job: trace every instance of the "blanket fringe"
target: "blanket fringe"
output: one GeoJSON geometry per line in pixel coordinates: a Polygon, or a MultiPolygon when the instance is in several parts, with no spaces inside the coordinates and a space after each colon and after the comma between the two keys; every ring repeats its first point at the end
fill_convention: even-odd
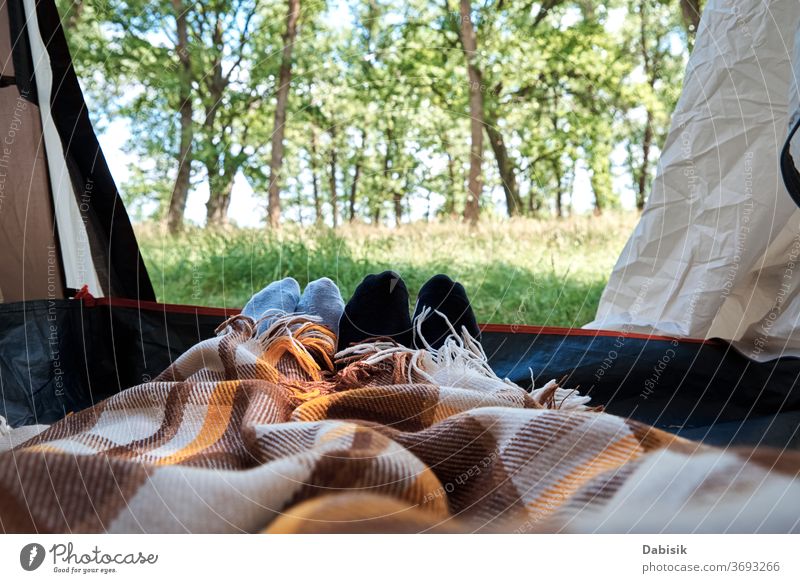
{"type": "Polygon", "coordinates": [[[563,389],[555,379],[551,380],[542,387],[537,390],[533,384],[533,374],[531,370],[532,386],[531,396],[535,402],[543,408],[549,409],[572,410],[598,410],[602,408],[592,408],[585,406],[592,398],[580,394],[577,389],[563,389]]]}
{"type": "Polygon", "coordinates": [[[463,325],[459,333],[443,313],[430,307],[426,306],[414,321],[414,338],[423,344],[425,350],[416,351],[411,360],[410,369],[430,382],[440,383],[437,373],[446,372],[449,378],[453,373],[459,376],[463,375],[464,379],[487,379],[498,384],[496,388],[510,388],[525,391],[508,379],[502,379],[496,375],[489,365],[487,356],[480,343],[471,335],[463,325]],[[450,330],[450,334],[440,348],[436,349],[431,346],[422,333],[422,324],[434,314],[442,318],[450,330]]]}
{"type": "Polygon", "coordinates": [[[332,357],[335,352],[336,344],[336,338],[333,332],[321,324],[321,318],[313,315],[288,314],[280,317],[270,316],[265,316],[254,323],[254,335],[259,323],[266,318],[276,318],[265,331],[255,336],[264,350],[264,356],[269,361],[277,362],[287,352],[296,358],[301,368],[315,380],[319,380],[323,368],[329,371],[333,371],[333,362],[332,357]]]}
{"type": "MultiPolygon", "coordinates": [[[[403,374],[408,383],[425,382],[441,386],[457,386],[490,392],[510,390],[528,392],[507,378],[500,378],[489,366],[487,355],[479,342],[463,326],[459,333],[445,315],[427,306],[414,320],[414,343],[423,345],[425,349],[411,349],[382,338],[349,347],[337,353],[335,359],[337,364],[350,364],[356,362],[367,367],[373,367],[389,359],[405,363],[403,374]],[[433,314],[443,318],[451,332],[439,349],[433,348],[422,333],[422,323],[433,314]]],[[[556,381],[551,381],[541,388],[532,390],[531,396],[538,407],[554,409],[585,409],[590,398],[579,394],[577,390],[567,390],[560,387],[556,381]]],[[[352,368],[348,366],[343,373],[352,368]]]]}
{"type": "Polygon", "coordinates": [[[244,338],[256,340],[260,348],[259,361],[261,366],[266,366],[269,371],[273,372],[276,379],[280,378],[279,363],[286,356],[291,357],[299,370],[308,377],[308,381],[298,382],[292,379],[281,379],[295,402],[303,402],[329,392],[329,383],[322,381],[333,373],[333,355],[335,351],[336,338],[333,332],[320,323],[322,318],[312,315],[269,311],[256,320],[241,314],[231,317],[220,325],[216,331],[218,336],[229,334],[241,334],[244,338]],[[266,329],[259,333],[259,324],[266,321],[271,321],[266,329]]]}
{"type": "MultiPolygon", "coordinates": [[[[303,373],[309,376],[309,382],[298,383],[290,382],[288,387],[293,399],[302,402],[333,392],[354,386],[379,370],[381,364],[391,361],[400,381],[411,384],[421,382],[442,386],[460,387],[491,392],[511,390],[525,392],[523,388],[506,378],[501,378],[489,367],[488,358],[481,344],[463,326],[459,333],[442,312],[426,306],[413,322],[415,343],[425,348],[415,349],[402,346],[387,338],[377,338],[343,349],[334,355],[336,339],[332,331],[320,324],[320,318],[312,315],[269,313],[256,320],[242,314],[230,318],[217,329],[218,334],[238,333],[257,340],[262,349],[261,359],[277,372],[278,361],[289,354],[303,373]],[[440,348],[434,348],[423,335],[422,326],[425,320],[435,314],[442,318],[450,329],[450,333],[440,348]],[[335,364],[345,367],[336,378],[330,378],[335,364]],[[259,324],[266,320],[272,320],[265,331],[258,333],[259,324]]],[[[576,389],[564,389],[553,379],[537,390],[531,371],[532,388],[530,395],[536,405],[545,409],[586,410],[590,397],[581,395],[576,389]]]]}

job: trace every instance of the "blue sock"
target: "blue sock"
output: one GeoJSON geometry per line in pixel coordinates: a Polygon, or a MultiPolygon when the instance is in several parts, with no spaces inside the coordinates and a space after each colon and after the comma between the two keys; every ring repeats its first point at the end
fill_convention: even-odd
{"type": "Polygon", "coordinates": [[[344,303],[340,291],[334,282],[328,278],[324,277],[308,283],[300,299],[296,309],[297,313],[319,316],[322,320],[322,324],[332,331],[338,336],[339,326],[339,321],[344,310],[344,303]]]}
{"type": "Polygon", "coordinates": [[[300,288],[298,282],[290,277],[273,282],[251,297],[243,309],[241,313],[256,320],[269,315],[275,317],[266,319],[259,324],[258,329],[259,334],[265,331],[277,317],[295,312],[300,298],[300,288]]]}

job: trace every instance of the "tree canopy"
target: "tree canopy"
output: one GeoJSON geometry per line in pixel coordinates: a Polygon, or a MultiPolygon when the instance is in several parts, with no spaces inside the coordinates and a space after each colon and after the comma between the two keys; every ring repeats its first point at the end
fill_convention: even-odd
{"type": "Polygon", "coordinates": [[[127,200],[176,230],[181,227],[189,193],[202,186],[208,190],[207,224],[225,225],[236,181],[246,181],[262,201],[263,224],[275,227],[288,220],[339,226],[347,222],[399,223],[441,217],[462,217],[474,224],[484,215],[569,215],[577,173],[587,176],[596,214],[618,205],[621,179],[642,209],[681,84],[681,76],[699,19],[700,2],[690,0],[543,0],[539,2],[496,0],[340,0],[334,1],[192,0],[60,0],[59,5],[77,72],[103,120],[124,119],[131,132],[125,148],[141,161],[121,188],[127,200]]]}

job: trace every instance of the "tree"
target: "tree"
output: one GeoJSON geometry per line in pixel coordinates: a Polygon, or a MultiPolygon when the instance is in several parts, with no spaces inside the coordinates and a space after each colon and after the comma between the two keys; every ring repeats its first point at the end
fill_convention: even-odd
{"type": "Polygon", "coordinates": [[[78,49],[90,94],[108,118],[128,118],[133,136],[127,150],[159,164],[144,164],[133,176],[144,184],[127,185],[124,194],[133,192],[156,205],[156,216],[166,216],[171,230],[179,227],[193,176],[198,170],[193,164],[194,160],[204,169],[210,195],[206,210],[209,224],[225,224],[235,176],[268,146],[271,132],[264,122],[278,64],[272,56],[278,54],[280,31],[276,25],[276,7],[254,0],[215,0],[203,3],[188,3],[182,0],[132,1],[124,3],[87,3],[80,13],[81,34],[70,35],[78,49]],[[173,187],[147,192],[146,183],[161,184],[164,165],[160,162],[167,154],[172,160],[173,187]],[[103,82],[96,80],[101,70],[103,82]]]}
{"type": "Polygon", "coordinates": [[[472,22],[472,10],[470,0],[460,0],[460,39],[466,59],[466,65],[469,82],[469,109],[471,134],[470,165],[468,180],[468,194],[464,212],[464,219],[473,225],[478,224],[483,185],[482,171],[484,114],[483,107],[482,80],[481,73],[477,65],[477,38],[472,22]]]}
{"type": "Polygon", "coordinates": [[[103,2],[65,2],[58,2],[74,63],[101,123],[123,118],[130,121],[131,137],[124,149],[143,159],[144,163],[132,169],[130,182],[122,186],[122,192],[127,202],[141,211],[150,207],[149,213],[159,217],[167,214],[170,230],[180,227],[192,176],[191,127],[192,107],[191,52],[188,34],[188,6],[179,0],[152,3],[133,1],[121,5],[103,2]]]}
{"type": "Polygon", "coordinates": [[[654,149],[661,146],[669,128],[669,118],[679,96],[680,83],[679,79],[685,65],[685,53],[673,54],[671,39],[681,28],[682,24],[672,8],[656,0],[632,0],[629,5],[633,19],[623,34],[633,59],[631,76],[624,85],[618,100],[627,113],[623,127],[625,132],[627,155],[626,163],[634,185],[637,209],[643,210],[654,169],[654,149]]]}
{"type": "Polygon", "coordinates": [[[287,103],[291,79],[292,63],[292,49],[295,39],[300,10],[300,0],[288,0],[288,6],[286,28],[283,38],[283,44],[274,126],[271,143],[271,153],[268,204],[268,216],[270,226],[274,228],[279,225],[280,217],[280,192],[279,183],[281,166],[283,161],[283,145],[287,103]]]}
{"type": "Polygon", "coordinates": [[[197,75],[198,98],[203,112],[196,155],[205,167],[209,193],[207,205],[207,224],[212,225],[225,225],[235,179],[251,160],[260,158],[270,142],[273,128],[265,122],[271,104],[270,97],[276,93],[274,72],[281,67],[275,57],[280,54],[281,40],[277,7],[254,0],[218,0],[197,5],[197,12],[190,21],[195,45],[193,54],[198,62],[197,75]]]}
{"type": "Polygon", "coordinates": [[[362,128],[360,135],[360,143],[354,157],[353,166],[353,176],[350,187],[348,210],[348,221],[352,223],[356,218],[356,206],[359,180],[361,172],[364,155],[364,150],[366,146],[367,134],[366,129],[362,128]]]}
{"type": "Polygon", "coordinates": [[[694,43],[694,38],[698,30],[702,12],[702,0],[679,0],[683,24],[686,32],[688,49],[691,51],[694,43]]]}
{"type": "Polygon", "coordinates": [[[312,126],[310,132],[310,147],[309,151],[308,164],[311,174],[313,201],[315,224],[319,226],[323,223],[321,194],[320,191],[318,169],[318,155],[317,148],[318,138],[316,128],[312,126]]]}
{"type": "Polygon", "coordinates": [[[180,64],[178,75],[179,94],[180,138],[178,156],[178,170],[170,198],[167,213],[167,221],[169,232],[176,233],[182,226],[191,180],[192,146],[194,135],[192,90],[192,68],[189,47],[187,17],[187,9],[182,0],[172,0],[174,12],[177,42],[175,47],[180,64]]]}
{"type": "Polygon", "coordinates": [[[256,193],[265,193],[268,224],[312,218],[315,223],[341,226],[361,219],[376,225],[459,215],[474,225],[482,215],[503,208],[507,215],[565,216],[576,170],[588,172],[597,213],[620,204],[612,177],[624,170],[641,208],[678,91],[680,74],[696,22],[687,24],[686,14],[699,14],[700,3],[687,0],[547,0],[536,2],[449,0],[354,0],[348,3],[351,18],[336,22],[320,15],[340,14],[341,6],[305,2],[300,23],[300,0],[266,3],[255,0],[210,0],[199,4],[178,0],[132,0],[119,4],[59,0],[78,69],[101,122],[123,117],[132,133],[125,148],[139,159],[122,189],[127,201],[140,215],[164,218],[172,231],[179,228],[189,194],[204,183],[208,184],[207,224],[225,224],[237,181],[244,177],[256,193]],[[621,7],[629,8],[621,28],[609,18],[621,7]],[[623,147],[627,154],[624,163],[617,157],[623,147]]]}

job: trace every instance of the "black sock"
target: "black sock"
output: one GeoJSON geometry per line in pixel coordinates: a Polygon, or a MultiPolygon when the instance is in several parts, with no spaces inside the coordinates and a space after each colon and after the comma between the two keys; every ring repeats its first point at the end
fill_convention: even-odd
{"type": "Polygon", "coordinates": [[[409,315],[409,296],[405,284],[397,273],[390,271],[386,271],[380,274],[367,276],[356,289],[352,297],[345,307],[339,326],[338,349],[341,350],[353,344],[375,337],[388,337],[406,347],[411,347],[412,343],[411,321],[409,315]]]}
{"type": "MultiPolygon", "coordinates": [[[[440,274],[433,277],[424,284],[419,292],[414,314],[415,319],[425,307],[429,307],[444,314],[460,335],[463,325],[474,339],[480,340],[480,332],[477,323],[464,287],[459,283],[455,282],[445,275],[440,274]]],[[[431,313],[421,325],[423,338],[434,348],[440,348],[451,332],[444,319],[437,314],[431,313]]],[[[417,348],[424,348],[422,341],[417,335],[415,342],[417,348]]]]}

